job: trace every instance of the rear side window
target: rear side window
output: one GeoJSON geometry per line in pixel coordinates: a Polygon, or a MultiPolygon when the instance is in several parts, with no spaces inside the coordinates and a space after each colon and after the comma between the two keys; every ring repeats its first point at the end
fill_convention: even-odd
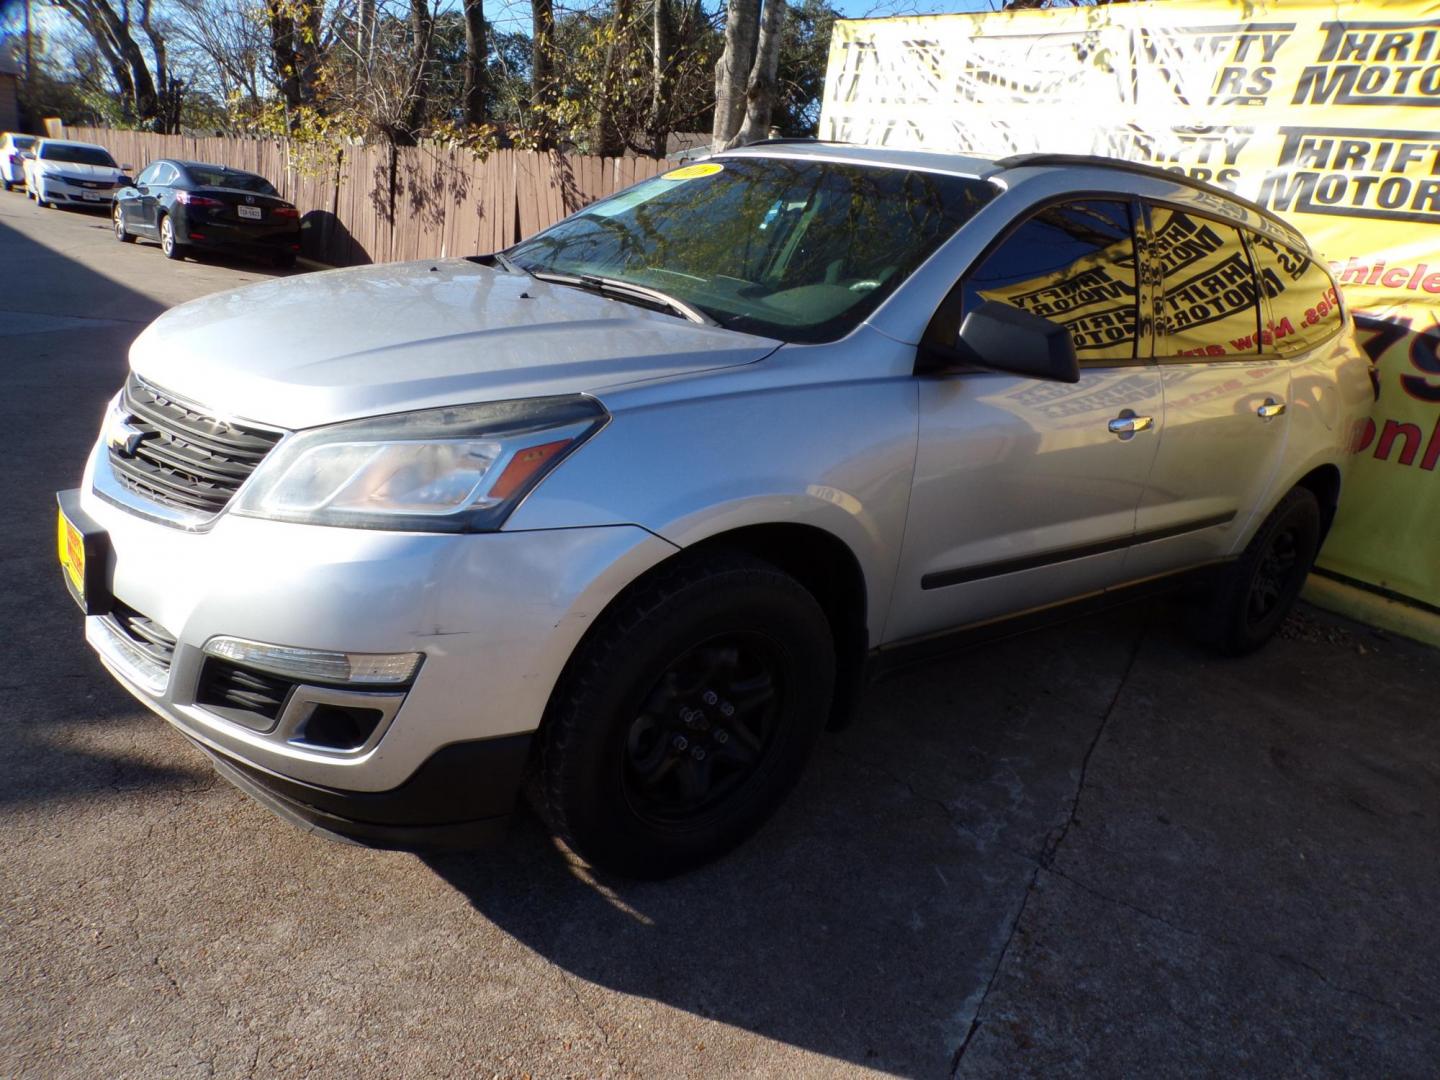
{"type": "Polygon", "coordinates": [[[970,311],[984,301],[998,301],[1066,326],[1081,362],[1129,360],[1136,356],[1137,297],[1135,249],[1130,207],[1123,201],[1086,200],[1052,206],[1036,213],[1005,238],[964,281],[963,310],[970,311]]]}
{"type": "Polygon", "coordinates": [[[1256,356],[1261,351],[1259,293],[1248,253],[1237,228],[1182,210],[1153,204],[1150,208],[1151,246],[1160,271],[1161,289],[1156,320],[1156,358],[1220,359],[1256,356]]]}
{"type": "Polygon", "coordinates": [[[29,150],[33,148],[36,141],[35,137],[19,135],[14,135],[11,139],[13,146],[20,150],[29,150]]]}
{"type": "Polygon", "coordinates": [[[1262,336],[1265,346],[1284,358],[1296,356],[1325,341],[1343,328],[1343,318],[1335,282],[1326,268],[1306,254],[1257,233],[1251,237],[1258,273],[1269,310],[1262,336]]]}

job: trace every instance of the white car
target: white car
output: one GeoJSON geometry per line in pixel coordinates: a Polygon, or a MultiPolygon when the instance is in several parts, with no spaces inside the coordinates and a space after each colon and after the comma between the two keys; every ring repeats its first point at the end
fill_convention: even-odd
{"type": "Polygon", "coordinates": [[[0,179],[7,193],[17,186],[25,183],[24,160],[22,155],[33,150],[38,139],[34,136],[7,132],[0,136],[0,179]]]}
{"type": "Polygon", "coordinates": [[[99,145],[54,139],[39,139],[31,157],[24,159],[24,177],[28,195],[42,206],[91,206],[108,208],[114,191],[126,185],[131,167],[118,165],[108,151],[99,145]]]}

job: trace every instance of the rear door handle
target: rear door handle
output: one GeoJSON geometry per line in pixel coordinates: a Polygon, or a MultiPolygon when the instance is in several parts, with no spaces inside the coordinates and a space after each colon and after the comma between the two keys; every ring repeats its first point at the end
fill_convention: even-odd
{"type": "Polygon", "coordinates": [[[1280,416],[1286,411],[1286,405],[1282,402],[1278,402],[1271,396],[1265,400],[1256,410],[1256,414],[1263,420],[1268,420],[1280,416]]]}
{"type": "Polygon", "coordinates": [[[1109,431],[1124,440],[1131,438],[1137,433],[1153,428],[1153,418],[1148,416],[1138,416],[1131,410],[1125,409],[1115,418],[1110,420],[1107,425],[1109,431]]]}

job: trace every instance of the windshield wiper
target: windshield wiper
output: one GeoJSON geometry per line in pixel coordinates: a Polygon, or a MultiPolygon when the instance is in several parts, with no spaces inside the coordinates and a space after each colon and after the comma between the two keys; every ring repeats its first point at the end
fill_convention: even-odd
{"type": "Polygon", "coordinates": [[[615,299],[655,308],[667,309],[690,321],[700,324],[714,326],[719,324],[713,318],[682,300],[660,290],[626,281],[590,275],[575,275],[531,270],[531,276],[540,281],[583,289],[611,297],[615,299]]]}
{"type": "Polygon", "coordinates": [[[519,273],[534,276],[531,272],[525,269],[515,262],[502,252],[495,252],[490,256],[501,268],[510,273],[519,273]]]}

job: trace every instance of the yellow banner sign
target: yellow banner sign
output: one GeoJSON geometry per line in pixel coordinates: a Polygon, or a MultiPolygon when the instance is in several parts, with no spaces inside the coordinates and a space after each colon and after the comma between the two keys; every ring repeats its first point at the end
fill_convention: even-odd
{"type": "MultiPolygon", "coordinates": [[[[1371,420],[1357,435],[1340,516],[1321,556],[1323,568],[1440,608],[1440,123],[1440,0],[1316,4],[1256,1],[1243,3],[1128,3],[1081,8],[836,22],[831,47],[819,137],[865,144],[1003,155],[1036,151],[1099,154],[1144,162],[1217,184],[1265,205],[1296,225],[1330,261],[1360,328],[1360,341],[1381,369],[1381,394],[1371,420]]],[[[1294,346],[1337,302],[1320,272],[1296,264],[1293,252],[1258,252],[1274,320],[1260,337],[1294,346]]],[[[1203,224],[1177,213],[1160,228],[1168,258],[1195,262],[1195,296],[1167,296],[1163,318],[1177,334],[1196,321],[1221,319],[1229,272],[1206,251],[1203,224]]],[[[1092,280],[1012,298],[1029,310],[1060,312],[1082,332],[1083,347],[1104,347],[1108,299],[1116,287],[1099,264],[1092,280]]],[[[1227,350],[1211,332],[1204,351],[1227,350]]],[[[1252,349],[1237,326],[1235,351],[1252,349]]]]}

